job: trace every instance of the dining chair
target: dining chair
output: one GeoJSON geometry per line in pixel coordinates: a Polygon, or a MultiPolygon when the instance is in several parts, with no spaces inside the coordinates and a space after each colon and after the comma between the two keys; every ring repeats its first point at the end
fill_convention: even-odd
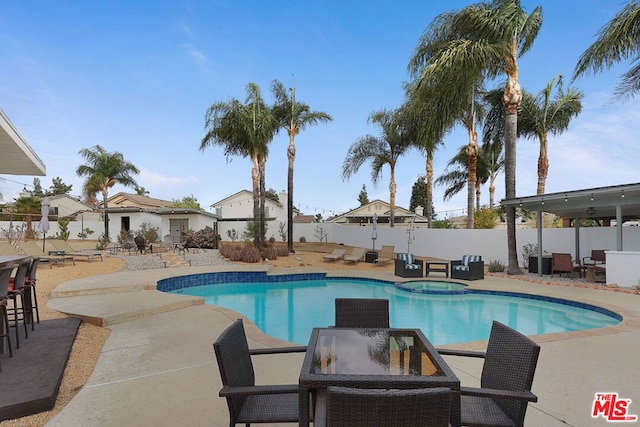
{"type": "MultiPolygon", "coordinates": [[[[10,335],[10,326],[7,311],[8,289],[13,267],[7,267],[0,270],[0,311],[1,317],[0,321],[3,325],[0,329],[0,340],[7,339],[7,345],[10,357],[13,357],[11,340],[10,335]]],[[[1,363],[0,365],[0,371],[2,370],[1,363]]]]}
{"type": "Polygon", "coordinates": [[[31,314],[32,330],[34,325],[33,312],[35,311],[36,316],[36,320],[38,324],[40,323],[39,314],[39,309],[37,297],[36,286],[37,279],[36,277],[37,273],[37,269],[41,258],[35,257],[31,262],[28,269],[25,280],[25,285],[27,288],[27,292],[30,292],[31,300],[31,314]]]}
{"type": "Polygon", "coordinates": [[[347,298],[335,298],[335,327],[372,328],[389,328],[389,299],[347,298]]]}
{"type": "Polygon", "coordinates": [[[493,321],[486,352],[441,349],[437,351],[442,355],[476,357],[484,358],[480,388],[461,387],[461,413],[462,425],[469,426],[523,426],[528,402],[537,402],[537,396],[531,392],[532,385],[540,350],[540,346],[527,337],[515,330],[497,321],[493,321]]]}
{"type": "MultiPolygon", "coordinates": [[[[444,387],[400,390],[396,389],[362,389],[343,387],[329,387],[327,392],[326,415],[326,427],[365,427],[416,426],[449,427],[451,396],[451,389],[444,387]]],[[[314,427],[322,424],[314,423],[314,427]]]]}
{"type": "Polygon", "coordinates": [[[299,419],[299,384],[283,385],[256,385],[254,369],[251,359],[252,355],[276,354],[298,352],[306,352],[306,347],[302,346],[259,349],[249,350],[242,319],[238,319],[221,334],[213,345],[223,385],[218,396],[226,398],[230,415],[230,426],[232,427],[239,423],[245,423],[248,427],[249,423],[297,423],[299,419]]]}
{"type": "Polygon", "coordinates": [[[25,301],[25,296],[27,288],[25,287],[26,275],[31,261],[27,261],[19,264],[12,282],[9,287],[7,296],[10,301],[12,301],[12,307],[7,309],[13,316],[13,327],[15,328],[16,344],[16,348],[20,348],[19,343],[19,335],[18,331],[19,327],[19,322],[22,320],[24,326],[25,338],[28,338],[28,330],[27,325],[28,313],[30,310],[25,301]]]}

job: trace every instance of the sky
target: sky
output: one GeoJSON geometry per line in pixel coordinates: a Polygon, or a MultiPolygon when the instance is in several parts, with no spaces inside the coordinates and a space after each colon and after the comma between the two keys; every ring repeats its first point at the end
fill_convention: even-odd
{"type": "MultiPolygon", "coordinates": [[[[247,83],[258,84],[267,103],[272,103],[271,82],[276,78],[287,87],[295,87],[297,100],[333,116],[333,121],[304,129],[296,138],[294,204],[305,214],[321,214],[324,218],[359,207],[358,196],[364,184],[369,198],[389,201],[389,168],[385,166],[377,186],[372,183],[370,162],[365,164],[347,181],[342,180],[342,165],[350,146],[366,134],[380,136],[380,129],[367,121],[372,112],[400,107],[404,99],[403,84],[411,79],[406,67],[424,31],[437,15],[456,10],[474,2],[455,0],[389,2],[380,0],[273,1],[122,1],[94,2],[59,0],[54,2],[42,0],[18,1],[2,0],[0,11],[0,107],[46,165],[47,175],[39,179],[46,190],[56,176],[73,186],[71,195],[81,196],[83,180],[74,173],[83,160],[78,150],[100,145],[110,152],[120,152],[141,171],[134,179],[153,197],[173,201],[192,195],[205,208],[241,190],[251,190],[251,161],[242,157],[225,158],[222,147],[212,146],[200,151],[207,109],[214,103],[245,99],[247,83]]],[[[640,105],[632,99],[616,100],[613,95],[621,75],[631,67],[629,62],[570,82],[578,58],[595,40],[598,32],[626,3],[618,0],[522,0],[523,7],[530,13],[539,4],[543,9],[543,26],[531,50],[519,59],[521,87],[536,95],[559,73],[566,82],[584,93],[582,112],[563,134],[550,136],[548,153],[551,164],[545,190],[549,193],[638,182],[640,105]]],[[[536,194],[538,140],[517,140],[516,195],[527,196],[536,194]]],[[[397,161],[397,205],[408,208],[413,184],[425,171],[425,157],[415,149],[397,161]]],[[[266,172],[266,186],[279,192],[287,190],[287,134],[281,130],[270,144],[266,172]]],[[[435,177],[444,174],[449,160],[467,140],[466,132],[456,128],[446,136],[434,159],[435,177]]],[[[439,220],[466,213],[466,190],[444,202],[444,187],[434,187],[434,209],[439,220]]],[[[1,202],[10,202],[33,183],[33,177],[0,175],[1,202]]],[[[504,197],[504,175],[497,177],[496,202],[504,197]]],[[[109,194],[135,191],[116,185],[109,194]]],[[[483,188],[481,204],[489,204],[488,188],[483,188]]],[[[503,86],[502,77],[488,87],[503,86]]]]}

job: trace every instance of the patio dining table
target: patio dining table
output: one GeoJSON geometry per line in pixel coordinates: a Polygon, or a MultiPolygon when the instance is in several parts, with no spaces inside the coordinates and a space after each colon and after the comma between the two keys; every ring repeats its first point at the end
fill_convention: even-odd
{"type": "Polygon", "coordinates": [[[409,389],[439,387],[449,387],[452,392],[450,423],[454,426],[460,426],[460,381],[429,341],[419,329],[367,328],[314,328],[312,332],[299,378],[300,392],[300,426],[308,427],[311,401],[315,396],[315,418],[314,425],[324,417],[326,412],[324,397],[328,386],[336,386],[375,389],[409,389]]]}

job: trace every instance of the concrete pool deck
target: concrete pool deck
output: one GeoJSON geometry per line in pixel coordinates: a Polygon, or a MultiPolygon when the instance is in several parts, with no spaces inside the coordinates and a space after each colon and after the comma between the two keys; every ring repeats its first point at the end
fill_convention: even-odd
{"type": "MultiPolygon", "coordinates": [[[[58,286],[51,295],[48,307],[111,329],[111,333],[90,378],[76,396],[47,426],[89,425],[96,426],[151,425],[228,426],[228,412],[225,400],[217,396],[221,384],[212,344],[220,333],[240,315],[228,309],[203,304],[201,298],[161,293],[155,290],[156,281],[167,277],[221,271],[267,271],[266,267],[191,267],[123,272],[69,281],[58,286]]],[[[625,318],[619,325],[592,330],[533,336],[542,348],[533,386],[540,402],[528,405],[526,426],[602,426],[608,424],[603,418],[593,419],[591,413],[595,392],[617,392],[621,398],[632,399],[628,414],[640,415],[640,391],[638,371],[638,355],[640,351],[640,295],[529,282],[503,277],[488,276],[482,281],[467,282],[472,288],[531,293],[573,300],[600,306],[621,314],[625,318]]],[[[253,357],[258,383],[297,383],[303,354],[253,357]]],[[[459,377],[463,385],[478,385],[482,361],[448,357],[447,361],[459,377]]],[[[373,269],[364,271],[326,270],[327,276],[366,277],[395,281],[400,280],[391,273],[373,269]]],[[[281,345],[282,341],[263,335],[253,324],[245,324],[251,348],[281,345]]],[[[325,272],[321,267],[269,269],[269,274],[325,272]]],[[[461,348],[483,348],[483,341],[455,346],[461,348]]]]}

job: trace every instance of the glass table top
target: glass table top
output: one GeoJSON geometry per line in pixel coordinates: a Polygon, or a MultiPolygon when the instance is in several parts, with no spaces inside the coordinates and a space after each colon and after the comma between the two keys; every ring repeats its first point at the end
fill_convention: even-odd
{"type": "Polygon", "coordinates": [[[310,370],[310,374],[381,375],[400,375],[425,376],[444,375],[432,359],[427,348],[414,330],[375,329],[349,329],[329,328],[319,330],[310,370]]]}

